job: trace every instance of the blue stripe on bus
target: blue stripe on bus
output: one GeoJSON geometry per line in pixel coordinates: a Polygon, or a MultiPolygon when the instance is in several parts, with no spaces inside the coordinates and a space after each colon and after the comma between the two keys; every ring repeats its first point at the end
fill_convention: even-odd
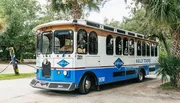
{"type": "MultiPolygon", "coordinates": [[[[149,66],[147,65],[142,66],[144,67],[140,66],[142,67],[135,66],[129,67],[121,67],[121,68],[119,71],[116,67],[104,68],[91,68],[93,69],[87,68],[86,70],[86,68],[82,70],[68,70],[69,76],[67,77],[63,75],[63,71],[65,70],[51,70],[51,76],[50,78],[46,78],[42,76],[42,69],[40,68],[38,68],[38,72],[36,76],[38,80],[42,80],[52,82],[72,82],[76,84],[78,88],[78,85],[83,75],[87,72],[93,72],[96,76],[98,80],[98,84],[100,85],[113,82],[125,80],[135,78],[137,78],[138,75],[137,74],[139,70],[139,69],[144,68],[147,76],[149,73],[149,66]],[[123,72],[121,71],[125,71],[125,76],[121,76],[113,77],[113,72],[123,72]],[[126,71],[128,71],[129,70],[135,70],[136,72],[136,74],[126,75],[126,71]],[[60,74],[58,74],[58,71],[60,71],[60,74]]],[[[156,69],[157,71],[157,66],[155,67],[156,69]]]]}

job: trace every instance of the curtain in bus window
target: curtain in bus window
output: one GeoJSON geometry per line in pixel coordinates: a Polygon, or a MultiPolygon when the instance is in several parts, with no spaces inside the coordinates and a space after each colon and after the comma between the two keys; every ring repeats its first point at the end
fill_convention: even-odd
{"type": "Polygon", "coordinates": [[[130,55],[134,55],[134,39],[130,39],[129,42],[129,53],[130,55]]]}
{"type": "Polygon", "coordinates": [[[146,56],[146,45],[144,41],[142,44],[142,56],[146,56]]]}
{"type": "Polygon", "coordinates": [[[123,40],[123,53],[124,55],[128,55],[128,40],[129,39],[125,38],[123,40]]]}
{"type": "Polygon", "coordinates": [[[89,37],[89,54],[97,54],[98,52],[98,43],[97,34],[94,32],[90,32],[89,37]]]}
{"type": "Polygon", "coordinates": [[[155,48],[155,56],[159,55],[158,54],[158,47],[156,43],[155,48]]]}
{"type": "Polygon", "coordinates": [[[110,35],[108,35],[106,39],[106,54],[109,55],[113,55],[113,46],[114,42],[113,41],[113,37],[110,35]]]}
{"type": "Polygon", "coordinates": [[[122,42],[120,37],[116,37],[116,55],[121,55],[122,53],[122,42]]]}
{"type": "Polygon", "coordinates": [[[155,49],[153,44],[151,44],[151,56],[154,56],[154,49],[155,49]]]}
{"type": "Polygon", "coordinates": [[[44,32],[42,35],[42,53],[45,54],[51,54],[52,52],[52,32],[44,32]]]}
{"type": "Polygon", "coordinates": [[[78,31],[77,38],[77,52],[80,54],[86,54],[87,52],[87,32],[86,31],[81,29],[81,30],[78,31]]]}
{"type": "Polygon", "coordinates": [[[137,44],[137,56],[141,56],[141,41],[138,41],[137,44]]]}
{"type": "Polygon", "coordinates": [[[147,47],[147,56],[150,56],[150,47],[149,43],[146,43],[147,47]]]}

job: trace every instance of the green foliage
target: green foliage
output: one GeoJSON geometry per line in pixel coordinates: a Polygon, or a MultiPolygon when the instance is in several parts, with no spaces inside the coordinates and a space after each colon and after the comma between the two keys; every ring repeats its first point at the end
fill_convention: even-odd
{"type": "Polygon", "coordinates": [[[170,82],[173,86],[178,87],[176,86],[180,86],[179,81],[180,83],[180,58],[177,58],[173,56],[167,56],[161,55],[159,59],[159,69],[157,73],[158,77],[159,75],[163,76],[161,78],[163,82],[169,81],[168,80],[168,78],[170,78],[170,82]]]}
{"type": "Polygon", "coordinates": [[[7,26],[7,30],[0,36],[0,40],[1,44],[0,47],[1,47],[3,51],[2,56],[1,58],[5,58],[9,57],[9,53],[6,49],[9,47],[14,47],[15,49],[17,59],[18,58],[20,58],[21,54],[26,51],[33,53],[35,53],[35,42],[34,44],[35,39],[33,33],[31,32],[33,27],[36,25],[36,20],[37,16],[36,14],[39,9],[40,9],[36,1],[34,0],[1,0],[0,5],[1,10],[2,14],[0,14],[0,17],[5,19],[6,24],[7,26]]]}
{"type": "Polygon", "coordinates": [[[66,14],[66,13],[71,14],[72,18],[77,19],[83,18],[82,17],[85,12],[85,10],[90,11],[100,11],[100,10],[99,6],[103,5],[106,1],[107,3],[107,0],[50,0],[53,9],[58,12],[62,11],[63,12],[66,14]]]}

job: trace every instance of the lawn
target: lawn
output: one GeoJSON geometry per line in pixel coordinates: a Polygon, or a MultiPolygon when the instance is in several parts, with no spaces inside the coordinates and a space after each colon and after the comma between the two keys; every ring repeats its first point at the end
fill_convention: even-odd
{"type": "Polygon", "coordinates": [[[0,74],[0,80],[4,80],[17,79],[23,78],[34,77],[35,75],[35,73],[21,73],[20,75],[10,74],[0,74]]]}

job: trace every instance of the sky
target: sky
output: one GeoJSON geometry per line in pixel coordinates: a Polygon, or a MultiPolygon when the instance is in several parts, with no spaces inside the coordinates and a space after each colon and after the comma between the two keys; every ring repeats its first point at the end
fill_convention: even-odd
{"type": "MultiPolygon", "coordinates": [[[[109,20],[113,19],[118,21],[122,21],[122,20],[124,16],[126,17],[130,16],[129,15],[130,10],[125,8],[129,5],[125,3],[124,0],[109,0],[101,9],[100,7],[100,11],[99,13],[95,12],[93,12],[93,11],[89,13],[90,15],[85,19],[92,21],[100,23],[103,23],[105,18],[107,18],[109,20]]],[[[41,4],[45,4],[46,2],[46,0],[39,0],[41,4]]],[[[127,0],[130,2],[133,0],[127,0]]]]}

